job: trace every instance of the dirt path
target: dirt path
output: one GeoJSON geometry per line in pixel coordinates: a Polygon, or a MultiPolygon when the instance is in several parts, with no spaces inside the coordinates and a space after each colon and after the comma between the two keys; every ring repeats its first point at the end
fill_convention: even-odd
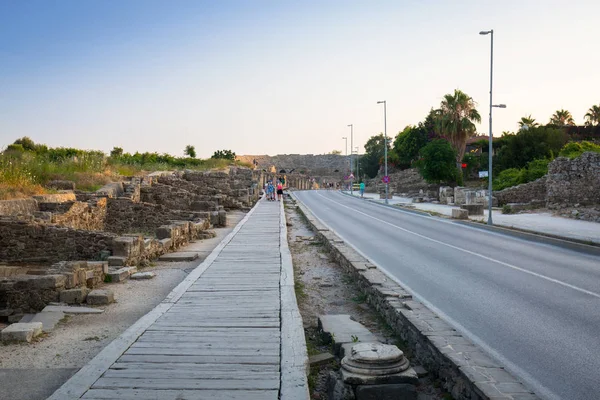
{"type": "Polygon", "coordinates": [[[51,394],[101,350],[130,326],[161,302],[174,287],[180,283],[233,228],[243,217],[246,213],[232,212],[228,214],[228,227],[215,229],[217,237],[195,242],[180,250],[193,249],[204,256],[200,259],[190,262],[158,262],[142,270],[156,272],[156,278],[140,281],[128,280],[122,283],[109,284],[104,286],[114,291],[116,302],[104,308],[106,312],[96,315],[80,315],[69,317],[64,323],[60,323],[52,333],[30,344],[13,344],[0,346],[0,400],[43,400],[51,394]]]}

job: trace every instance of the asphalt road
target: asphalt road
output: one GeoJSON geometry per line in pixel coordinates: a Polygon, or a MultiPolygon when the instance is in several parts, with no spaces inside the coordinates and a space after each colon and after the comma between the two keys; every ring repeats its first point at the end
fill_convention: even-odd
{"type": "Polygon", "coordinates": [[[333,191],[302,191],[295,194],[316,216],[361,253],[397,280],[403,286],[485,350],[544,399],[587,400],[600,399],[600,257],[555,246],[525,240],[458,224],[446,219],[419,215],[378,205],[333,191]]]}

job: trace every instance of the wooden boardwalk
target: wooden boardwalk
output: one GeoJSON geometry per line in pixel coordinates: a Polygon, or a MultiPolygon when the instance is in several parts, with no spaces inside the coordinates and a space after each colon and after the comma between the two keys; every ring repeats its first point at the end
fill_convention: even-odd
{"type": "Polygon", "coordinates": [[[208,399],[278,400],[281,384],[281,324],[280,285],[281,269],[280,234],[282,213],[278,202],[269,202],[262,200],[249,217],[208,267],[163,314],[145,328],[137,338],[100,376],[79,399],[203,400],[208,399]]]}

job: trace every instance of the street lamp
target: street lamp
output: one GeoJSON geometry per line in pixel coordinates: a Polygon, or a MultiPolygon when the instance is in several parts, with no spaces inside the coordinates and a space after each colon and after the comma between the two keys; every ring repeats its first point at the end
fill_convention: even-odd
{"type": "Polygon", "coordinates": [[[356,169],[357,173],[356,175],[357,177],[360,184],[360,177],[359,160],[359,147],[355,147],[355,153],[357,157],[356,156],[357,171],[356,169]]]}
{"type": "Polygon", "coordinates": [[[492,125],[492,111],[494,107],[499,108],[506,108],[505,104],[494,105],[493,102],[493,39],[494,32],[493,29],[488,31],[480,31],[479,35],[486,35],[490,34],[491,40],[490,63],[490,80],[489,113],[489,141],[488,154],[489,158],[488,163],[488,217],[487,225],[493,225],[492,216],[492,156],[493,148],[492,144],[493,140],[492,125]]]}
{"type": "Polygon", "coordinates": [[[385,204],[389,204],[388,197],[388,184],[389,186],[388,180],[388,176],[387,153],[387,127],[386,106],[386,102],[385,100],[383,101],[378,101],[377,104],[383,104],[384,106],[384,148],[385,170],[384,174],[385,178],[385,204]]]}
{"type": "Polygon", "coordinates": [[[346,157],[348,155],[347,150],[347,137],[343,137],[341,138],[345,140],[345,153],[346,157]]]}
{"type": "MultiPolygon", "coordinates": [[[[352,154],[350,156],[350,170],[351,174],[350,183],[351,183],[350,190],[351,195],[353,195],[353,179],[352,175],[353,173],[353,169],[352,154]]],[[[353,143],[353,124],[346,125],[351,128],[351,153],[352,153],[353,143]]]]}

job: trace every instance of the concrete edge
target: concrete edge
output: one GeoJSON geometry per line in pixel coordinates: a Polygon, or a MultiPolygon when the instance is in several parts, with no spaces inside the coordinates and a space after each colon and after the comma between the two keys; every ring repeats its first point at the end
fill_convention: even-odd
{"type": "MultiPolygon", "coordinates": [[[[431,217],[433,217],[433,215],[427,212],[418,210],[411,209],[404,207],[393,205],[382,203],[377,201],[373,199],[365,199],[370,203],[400,211],[431,217]]],[[[343,191],[339,191],[343,194],[352,198],[356,198],[356,196],[351,195],[343,191]]]]}
{"type": "Polygon", "coordinates": [[[247,221],[258,205],[258,201],[253,207],[234,228],[217,246],[202,263],[197,266],[189,275],[169,293],[165,299],[126,330],[103,349],[51,395],[47,400],[73,400],[80,399],[91,387],[145,331],[174,305],[191,285],[207,270],[224,248],[247,221]]]}
{"type": "Polygon", "coordinates": [[[582,240],[536,231],[501,225],[488,225],[483,223],[471,221],[460,221],[456,220],[452,222],[459,224],[479,229],[501,233],[512,236],[531,241],[554,245],[572,250],[590,253],[596,255],[600,255],[600,243],[591,242],[591,244],[582,240]]]}
{"type": "Polygon", "coordinates": [[[295,294],[294,272],[291,253],[289,249],[287,237],[287,226],[284,208],[284,201],[280,201],[280,243],[281,265],[280,290],[281,322],[281,349],[280,372],[281,376],[279,400],[308,400],[310,396],[307,377],[309,372],[308,356],[302,317],[299,311],[295,294]]]}
{"type": "Polygon", "coordinates": [[[394,331],[407,343],[420,363],[443,381],[444,387],[456,398],[493,400],[499,398],[510,400],[524,399],[535,400],[540,399],[503,367],[423,304],[413,299],[411,294],[379,268],[348,245],[332,230],[321,232],[317,228],[321,223],[296,196],[292,196],[316,233],[330,251],[337,263],[356,279],[360,288],[367,296],[367,301],[379,312],[394,331]],[[499,373],[503,375],[502,382],[493,378],[499,373]]]}

